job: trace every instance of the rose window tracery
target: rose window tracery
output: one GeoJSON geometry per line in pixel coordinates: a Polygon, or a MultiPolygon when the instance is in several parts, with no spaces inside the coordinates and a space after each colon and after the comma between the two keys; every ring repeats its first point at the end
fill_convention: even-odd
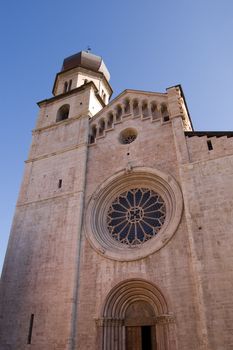
{"type": "Polygon", "coordinates": [[[137,135],[129,135],[125,137],[122,141],[124,144],[130,144],[131,143],[136,139],[137,135]]]}
{"type": "Polygon", "coordinates": [[[130,246],[134,246],[145,242],[157,234],[165,221],[166,214],[166,210],[164,201],[160,195],[152,190],[147,188],[134,188],[126,191],[118,196],[112,203],[107,214],[107,223],[108,231],[115,240],[123,244],[126,244],[130,246]]]}
{"type": "Polygon", "coordinates": [[[119,139],[120,143],[125,144],[129,144],[136,140],[137,136],[137,132],[136,129],[131,128],[127,128],[123,130],[122,130],[119,136],[119,139]]]}

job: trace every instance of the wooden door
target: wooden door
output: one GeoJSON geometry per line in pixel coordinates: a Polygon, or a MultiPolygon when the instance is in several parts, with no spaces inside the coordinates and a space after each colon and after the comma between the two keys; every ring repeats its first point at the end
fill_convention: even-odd
{"type": "Polygon", "coordinates": [[[155,331],[155,327],[147,326],[129,326],[127,327],[126,328],[126,350],[155,350],[157,349],[156,342],[155,331]]]}
{"type": "Polygon", "coordinates": [[[156,340],[154,318],[154,313],[152,307],[145,301],[141,300],[130,304],[126,311],[125,319],[126,333],[126,350],[156,350],[156,340]]]}
{"type": "Polygon", "coordinates": [[[126,350],[142,350],[142,344],[141,331],[141,327],[139,326],[128,326],[130,327],[126,327],[126,350]]]}

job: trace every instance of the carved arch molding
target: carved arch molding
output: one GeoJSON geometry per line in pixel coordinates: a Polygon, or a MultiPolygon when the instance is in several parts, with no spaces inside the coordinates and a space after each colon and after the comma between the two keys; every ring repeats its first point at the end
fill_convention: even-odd
{"type": "Polygon", "coordinates": [[[168,305],[161,291],[155,285],[143,280],[132,279],[123,282],[117,285],[108,295],[100,318],[96,320],[98,332],[97,336],[98,342],[98,349],[105,350],[176,350],[175,331],[175,320],[173,315],[169,310],[168,305]],[[146,331],[146,337],[151,337],[145,341],[143,346],[143,334],[141,334],[143,330],[146,331]],[[149,341],[149,345],[145,344],[149,341]]]}

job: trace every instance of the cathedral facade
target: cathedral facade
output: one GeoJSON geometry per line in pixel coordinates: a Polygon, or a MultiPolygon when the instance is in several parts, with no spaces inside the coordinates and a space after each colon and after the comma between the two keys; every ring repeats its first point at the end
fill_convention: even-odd
{"type": "Polygon", "coordinates": [[[52,97],[39,102],[40,109],[18,199],[1,280],[0,350],[229,350],[233,349],[233,132],[194,131],[181,85],[168,88],[163,93],[132,90],[125,90],[111,101],[112,89],[109,83],[110,75],[102,59],[88,52],[81,52],[65,59],[61,70],[55,78],[52,97]]]}

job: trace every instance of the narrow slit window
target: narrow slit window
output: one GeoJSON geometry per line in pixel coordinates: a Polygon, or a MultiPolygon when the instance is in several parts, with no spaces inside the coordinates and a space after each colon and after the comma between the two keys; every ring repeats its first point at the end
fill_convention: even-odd
{"type": "Polygon", "coordinates": [[[32,336],[33,325],[34,319],[34,314],[31,314],[29,327],[28,336],[27,344],[31,344],[32,336]]]}
{"type": "Polygon", "coordinates": [[[59,179],[58,184],[58,188],[61,188],[62,186],[62,179],[59,179]]]}
{"type": "Polygon", "coordinates": [[[68,91],[72,90],[71,89],[72,84],[72,80],[69,80],[68,91]]]}
{"type": "Polygon", "coordinates": [[[68,84],[69,83],[65,82],[63,88],[63,93],[66,93],[67,92],[68,84]]]}
{"type": "Polygon", "coordinates": [[[208,148],[209,151],[213,150],[213,146],[211,140],[207,140],[207,144],[208,148]]]}

